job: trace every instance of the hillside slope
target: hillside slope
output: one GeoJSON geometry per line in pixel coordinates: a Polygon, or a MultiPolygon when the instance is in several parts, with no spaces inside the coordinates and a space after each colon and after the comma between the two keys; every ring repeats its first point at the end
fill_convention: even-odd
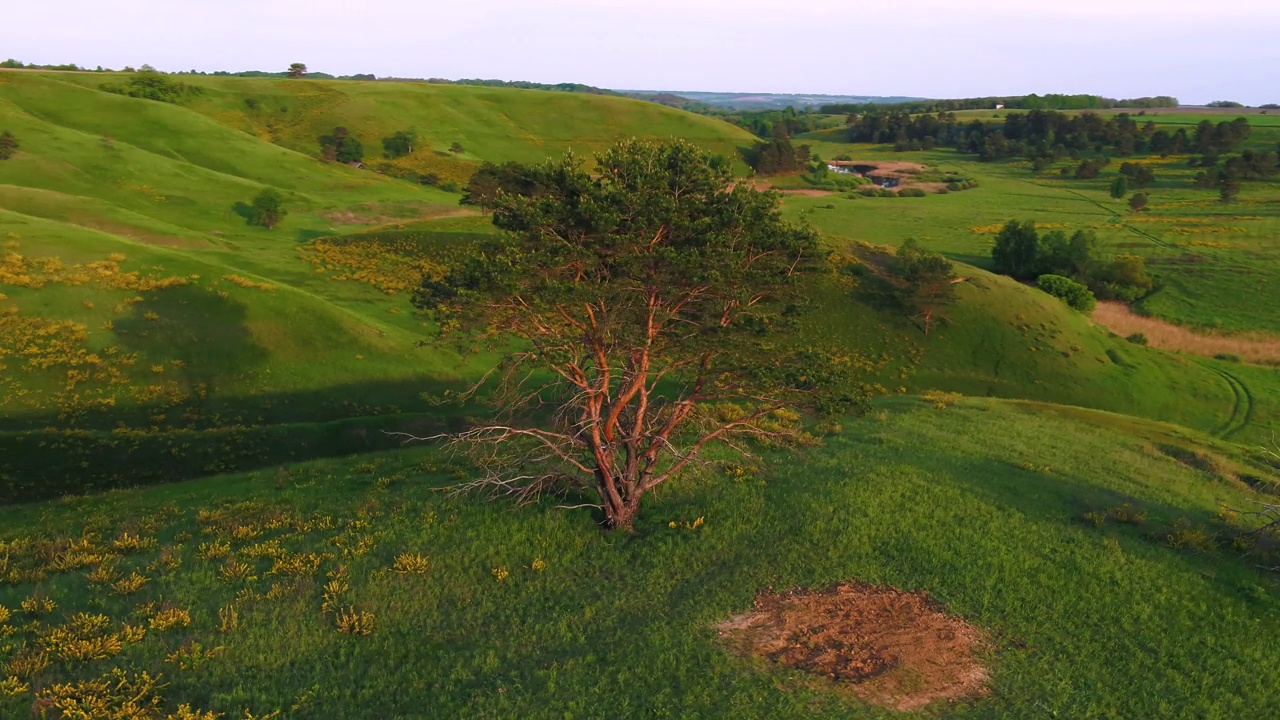
{"type": "MultiPolygon", "coordinates": [[[[427,167],[465,181],[466,173],[481,160],[535,162],[572,150],[587,158],[621,139],[632,137],[681,137],[734,159],[738,149],[754,143],[754,135],[722,121],[652,103],[627,98],[577,93],[431,84],[423,82],[371,82],[182,76],[181,81],[203,89],[185,105],[224,126],[308,155],[318,154],[317,138],[341,125],[364,143],[368,162],[382,157],[381,139],[403,130],[412,130],[420,140],[407,164],[427,167]]],[[[56,80],[96,89],[101,82],[115,80],[110,76],[71,73],[58,76],[56,80]]]]}
{"type": "Polygon", "coordinates": [[[41,671],[16,661],[19,684],[0,696],[0,717],[26,717],[35,699],[58,684],[103,676],[113,667],[159,675],[166,713],[182,702],[232,717],[283,710],[292,718],[421,716],[596,717],[603,706],[627,717],[895,718],[814,675],[734,654],[717,636],[715,625],[750,609],[757,593],[861,581],[927,592],[940,606],[981,627],[989,644],[987,694],[938,709],[948,718],[1262,718],[1280,699],[1270,671],[1280,660],[1280,594],[1261,547],[1246,554],[1229,540],[1244,528],[1218,508],[1247,505],[1254,495],[1230,474],[1231,459],[1200,447],[1182,457],[1164,446],[1196,442],[1197,434],[1147,423],[1137,437],[1122,423],[1102,428],[1015,403],[971,398],[942,409],[911,399],[881,403],[874,418],[850,421],[821,448],[797,455],[770,453],[743,474],[727,476],[713,466],[652,496],[633,536],[600,533],[587,509],[556,510],[557,498],[524,508],[438,491],[457,482],[456,469],[431,448],[273,468],[263,472],[0,510],[0,538],[7,562],[0,605],[13,610],[7,661],[53,644],[52,627],[73,628],[75,612],[104,617],[102,632],[127,638],[110,659],[54,663],[41,671]],[[33,623],[20,605],[35,594],[54,601],[54,612],[33,623]],[[339,632],[338,610],[360,618],[365,635],[339,632]],[[1085,518],[1109,510],[1125,512],[1126,522],[1085,518]],[[161,608],[187,621],[150,621],[161,608]]]}
{"type": "MultiPolygon", "coordinates": [[[[0,405],[0,435],[9,487],[60,493],[74,488],[77,467],[85,487],[150,482],[380,444],[363,419],[399,417],[410,424],[441,415],[421,394],[477,375],[490,359],[418,347],[429,329],[407,304],[407,290],[448,263],[451,250],[495,232],[486,218],[458,209],[456,195],[309,157],[306,139],[337,121],[393,129],[417,117],[435,124],[442,144],[456,128],[478,133],[465,152],[497,161],[602,145],[623,134],[682,134],[721,148],[740,141],[741,132],[696,116],[634,101],[534,91],[418,85],[194,78],[209,89],[189,108],[99,92],[101,76],[0,72],[0,124],[20,137],[21,152],[0,164],[1,336],[17,352],[1,358],[6,395],[0,405]],[[295,130],[296,151],[237,129],[269,96],[294,110],[312,108],[295,130]],[[247,225],[235,208],[265,186],[284,190],[290,215],[275,231],[247,225]],[[138,465],[111,461],[119,427],[134,433],[132,450],[170,459],[138,478],[138,465]],[[181,464],[183,451],[230,460],[181,464]],[[289,449],[299,433],[307,450],[289,449]]],[[[890,394],[940,389],[1090,407],[1172,422],[1254,444],[1274,420],[1275,374],[1174,356],[1125,343],[1043,294],[973,268],[959,302],[929,339],[898,313],[839,286],[820,288],[811,337],[885,365],[873,376],[890,394]]],[[[829,227],[833,247],[849,234],[829,227]]]]}

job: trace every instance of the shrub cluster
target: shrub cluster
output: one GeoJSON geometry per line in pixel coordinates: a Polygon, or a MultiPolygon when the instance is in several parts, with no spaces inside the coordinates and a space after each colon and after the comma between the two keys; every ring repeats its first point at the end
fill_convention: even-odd
{"type": "Polygon", "coordinates": [[[99,86],[102,91],[132,97],[177,104],[189,97],[197,96],[203,93],[203,88],[183,83],[172,79],[166,75],[144,65],[142,69],[122,84],[105,83],[99,86]]]}
{"type": "Polygon", "coordinates": [[[1068,278],[1058,275],[1046,274],[1040,276],[1037,280],[1037,287],[1041,290],[1062,300],[1069,306],[1083,313],[1090,313],[1096,307],[1096,300],[1094,295],[1087,287],[1068,278]]]}
{"type": "Polygon", "coordinates": [[[1020,222],[1015,220],[1007,223],[997,236],[992,256],[996,271],[1021,280],[1032,280],[1044,275],[1058,275],[1072,280],[1090,289],[1097,298],[1132,302],[1150,293],[1154,287],[1154,281],[1147,272],[1142,257],[1123,254],[1106,261],[1098,259],[1098,242],[1094,232],[1081,230],[1069,237],[1059,229],[1040,235],[1032,221],[1020,222]]]}

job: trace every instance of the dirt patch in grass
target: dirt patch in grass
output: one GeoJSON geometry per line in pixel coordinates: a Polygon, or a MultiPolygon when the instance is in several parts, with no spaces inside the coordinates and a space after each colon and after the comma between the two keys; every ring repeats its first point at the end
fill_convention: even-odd
{"type": "Polygon", "coordinates": [[[734,617],[716,626],[722,639],[735,651],[810,672],[831,679],[868,703],[901,711],[916,710],[940,701],[950,702],[984,694],[989,675],[978,657],[984,643],[982,633],[963,619],[946,614],[923,593],[859,584],[842,584],[823,591],[795,591],[759,594],[752,611],[734,617]]]}
{"type": "Polygon", "coordinates": [[[866,173],[890,177],[906,177],[927,170],[926,166],[916,163],[901,161],[867,161],[861,160],[839,161],[827,161],[829,165],[865,168],[872,168],[866,173]]]}
{"type": "Polygon", "coordinates": [[[1271,365],[1280,365],[1280,338],[1260,334],[1238,335],[1213,334],[1195,331],[1154,318],[1137,315],[1126,304],[1115,302],[1099,302],[1092,316],[1094,320],[1114,333],[1126,337],[1139,333],[1145,335],[1150,346],[1163,349],[1208,357],[1233,356],[1244,362],[1271,365]]]}

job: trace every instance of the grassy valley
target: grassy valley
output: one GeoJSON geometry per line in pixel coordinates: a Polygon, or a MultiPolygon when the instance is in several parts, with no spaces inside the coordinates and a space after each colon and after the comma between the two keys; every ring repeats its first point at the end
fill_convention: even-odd
{"type": "MultiPolygon", "coordinates": [[[[1089,179],[1073,178],[1074,158],[1034,170],[1027,159],[983,161],[951,149],[894,152],[828,128],[794,138],[825,160],[916,163],[921,197],[824,190],[797,175],[750,179],[781,191],[781,217],[807,222],[832,260],[805,290],[795,336],[822,361],[793,375],[849,369],[873,396],[862,413],[819,420],[774,412],[745,456],[721,447],[649,496],[632,532],[603,532],[577,495],[535,494],[522,509],[455,489],[480,471],[437,444],[401,440],[476,426],[486,407],[436,404],[432,396],[468,387],[524,345],[422,342],[448,321],[409,302],[425,276],[440,285],[498,233],[491,216],[458,200],[481,163],[536,163],[572,151],[587,160],[626,138],[681,138],[726,159],[742,184],[756,136],[722,121],[627,97],[422,83],[173,76],[193,88],[173,103],[103,92],[126,74],[0,71],[0,123],[21,145],[0,167],[0,716],[66,718],[597,717],[606,706],[615,717],[902,717],[861,700],[846,682],[738,651],[716,628],[759,605],[762,593],[866,583],[916,591],[977,629],[984,691],[907,717],[1264,717],[1280,700],[1271,677],[1280,622],[1279,543],[1250,512],[1274,500],[1279,462],[1264,450],[1280,421],[1278,365],[1127,339],[1031,284],[993,273],[992,245],[1007,220],[1034,220],[1044,229],[1096,231],[1102,256],[1140,255],[1157,284],[1129,310],[1193,333],[1271,341],[1280,334],[1280,255],[1272,242],[1280,215],[1280,181],[1247,181],[1233,204],[1195,183],[1190,154],[1130,157],[1155,172],[1143,213],[1110,194],[1120,160],[1089,179]],[[959,281],[929,332],[892,300],[885,284],[907,239],[948,258],[959,281]],[[361,167],[323,160],[318,137],[344,126],[367,148],[361,167]],[[288,213],[273,230],[247,223],[255,194],[277,190],[288,213]],[[417,145],[403,158],[381,158],[381,139],[411,128],[417,145]],[[781,449],[791,423],[804,428],[798,448],[781,449]],[[973,182],[942,193],[951,177],[973,182]]],[[[1276,147],[1280,116],[1249,113],[1252,148],[1276,147]]],[[[1160,109],[1147,113],[1160,126],[1193,128],[1206,114],[1160,109]]],[[[911,687],[910,670],[887,663],[885,677],[911,687]]],[[[698,420],[737,417],[726,404],[698,420]]]]}

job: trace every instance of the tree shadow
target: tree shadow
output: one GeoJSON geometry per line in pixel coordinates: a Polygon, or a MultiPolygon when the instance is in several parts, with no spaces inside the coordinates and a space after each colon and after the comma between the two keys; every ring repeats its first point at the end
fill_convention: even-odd
{"type": "Polygon", "coordinates": [[[311,229],[304,229],[297,232],[297,243],[303,244],[319,238],[329,237],[335,233],[311,229]]]}
{"type": "Polygon", "coordinates": [[[121,346],[157,362],[163,357],[169,362],[164,372],[182,377],[188,391],[209,393],[216,390],[215,378],[233,376],[266,362],[269,352],[255,341],[248,327],[246,305],[210,290],[193,286],[179,286],[150,292],[146,299],[133,305],[131,315],[114,323],[121,346]]]}
{"type": "Polygon", "coordinates": [[[247,223],[252,222],[255,213],[251,205],[242,201],[236,201],[232,207],[232,211],[237,215],[244,219],[247,223]]]}

